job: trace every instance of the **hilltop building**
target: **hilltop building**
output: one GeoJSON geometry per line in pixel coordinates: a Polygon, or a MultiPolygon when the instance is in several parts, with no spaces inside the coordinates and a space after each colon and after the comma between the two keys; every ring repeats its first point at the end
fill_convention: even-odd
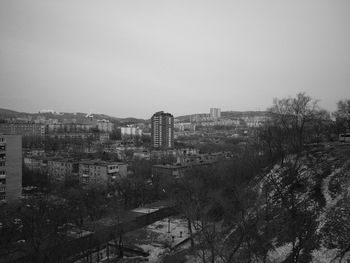
{"type": "Polygon", "coordinates": [[[220,119],[221,117],[221,109],[219,108],[210,108],[210,115],[211,119],[220,119]]]}
{"type": "Polygon", "coordinates": [[[187,131],[195,131],[196,129],[196,124],[195,124],[188,122],[186,123],[176,123],[174,126],[177,131],[182,131],[180,132],[187,131]]]}
{"type": "Polygon", "coordinates": [[[174,146],[174,119],[173,115],[169,113],[165,113],[162,111],[158,112],[156,112],[151,118],[151,131],[152,147],[166,149],[175,147],[174,146]]]}

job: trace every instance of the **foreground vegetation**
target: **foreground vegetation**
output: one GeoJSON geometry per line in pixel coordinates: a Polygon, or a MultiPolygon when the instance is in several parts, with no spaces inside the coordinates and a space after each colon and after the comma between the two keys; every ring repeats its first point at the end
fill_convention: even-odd
{"type": "Polygon", "coordinates": [[[316,101],[304,94],[299,94],[294,98],[276,99],[270,110],[272,118],[264,127],[257,129],[234,159],[223,161],[210,168],[198,168],[189,170],[183,178],[156,178],[151,175],[151,164],[143,160],[133,163],[133,176],[119,181],[106,187],[95,186],[86,188],[81,186],[77,180],[67,180],[62,186],[52,186],[44,174],[37,177],[26,172],[28,184],[35,184],[41,189],[41,193],[26,199],[16,207],[2,207],[0,217],[0,244],[1,252],[11,253],[25,249],[26,253],[32,255],[32,262],[46,262],[47,256],[43,248],[49,243],[53,245],[65,245],[60,233],[62,226],[70,222],[81,228],[104,217],[132,207],[157,200],[167,198],[174,202],[178,210],[188,221],[190,234],[192,227],[196,229],[197,235],[191,235],[191,248],[184,253],[166,256],[165,262],[244,262],[316,262],[323,257],[340,262],[347,257],[350,250],[349,226],[350,212],[348,188],[350,184],[350,150],[348,145],[334,142],[338,133],[345,132],[350,128],[350,101],[343,101],[339,103],[335,122],[331,120],[330,114],[319,108],[316,101]]]}
{"type": "Polygon", "coordinates": [[[350,102],[346,101],[339,103],[343,106],[336,112],[337,122],[331,121],[330,114],[318,107],[317,102],[304,94],[299,94],[294,98],[276,99],[270,110],[273,117],[265,126],[258,130],[255,138],[249,142],[244,153],[234,160],[223,163],[211,170],[198,169],[190,171],[185,177],[169,186],[171,196],[176,203],[178,208],[200,234],[192,238],[191,247],[187,252],[166,257],[165,262],[221,262],[225,263],[234,262],[342,262],[350,250],[349,225],[348,187],[350,183],[350,146],[332,141],[337,133],[349,130],[350,102]]]}

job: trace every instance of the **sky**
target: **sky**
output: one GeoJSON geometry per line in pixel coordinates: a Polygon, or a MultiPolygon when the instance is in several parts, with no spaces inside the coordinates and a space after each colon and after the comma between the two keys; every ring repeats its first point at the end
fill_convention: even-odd
{"type": "Polygon", "coordinates": [[[139,0],[0,0],[0,107],[19,111],[36,112],[42,109],[51,109],[62,112],[83,112],[102,113],[117,117],[150,118],[155,111],[163,110],[176,116],[188,114],[209,112],[210,107],[217,107],[223,110],[263,110],[272,105],[273,98],[293,97],[299,92],[305,92],[318,101],[321,107],[331,111],[335,110],[337,101],[350,97],[350,1],[346,0],[236,0],[198,0],[139,0]]]}

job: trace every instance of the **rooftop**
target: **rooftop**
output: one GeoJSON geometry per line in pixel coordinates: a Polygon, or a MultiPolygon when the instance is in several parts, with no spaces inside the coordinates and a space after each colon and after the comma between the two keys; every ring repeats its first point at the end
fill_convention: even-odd
{"type": "Polygon", "coordinates": [[[79,162],[80,164],[89,165],[124,165],[127,163],[119,162],[111,162],[99,160],[83,160],[79,162]]]}

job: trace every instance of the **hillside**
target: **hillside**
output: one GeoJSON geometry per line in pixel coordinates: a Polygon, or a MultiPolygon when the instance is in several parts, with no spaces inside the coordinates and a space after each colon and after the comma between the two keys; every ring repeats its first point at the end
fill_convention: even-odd
{"type": "Polygon", "coordinates": [[[263,210],[269,208],[274,210],[274,217],[268,224],[275,226],[282,223],[283,227],[277,226],[273,247],[269,253],[270,262],[283,262],[294,257],[304,258],[313,262],[330,262],[334,259],[350,259],[349,247],[350,241],[349,233],[350,229],[350,207],[349,203],[350,185],[350,144],[326,144],[312,147],[299,158],[292,156],[288,157],[282,165],[277,164],[263,177],[263,185],[270,198],[268,203],[264,202],[260,203],[263,210]]]}
{"type": "Polygon", "coordinates": [[[19,112],[12,110],[0,108],[0,118],[11,118],[27,116],[31,115],[33,114],[27,113],[19,112]]]}
{"type": "MultiPolygon", "coordinates": [[[[78,122],[82,122],[85,118],[87,114],[88,113],[83,113],[79,112],[75,113],[70,113],[66,112],[62,113],[33,113],[17,112],[17,111],[0,108],[0,119],[5,119],[26,118],[30,118],[35,119],[36,117],[43,116],[47,118],[57,119],[61,121],[64,120],[71,120],[75,119],[78,122]]],[[[129,124],[134,123],[147,122],[147,121],[143,119],[139,119],[131,117],[125,118],[120,118],[111,116],[104,114],[91,114],[97,119],[106,119],[118,124],[129,124]]]]}
{"type": "Polygon", "coordinates": [[[221,165],[217,170],[203,170],[199,173],[189,174],[183,184],[174,192],[180,192],[176,200],[178,205],[182,210],[185,216],[201,222],[196,227],[201,230],[201,234],[197,235],[194,240],[196,247],[171,256],[172,262],[210,262],[221,263],[225,262],[290,263],[302,263],[313,262],[318,263],[341,262],[349,262],[350,256],[350,144],[332,143],[307,145],[305,150],[299,155],[291,154],[273,164],[261,166],[262,171],[257,163],[248,157],[221,165]],[[254,261],[245,260],[254,257],[254,261]]]}
{"type": "Polygon", "coordinates": [[[225,111],[221,113],[222,117],[230,119],[230,118],[235,119],[235,118],[250,117],[267,116],[269,113],[266,111],[225,111]]]}
{"type": "MultiPolygon", "coordinates": [[[[266,111],[224,111],[220,113],[222,118],[230,119],[234,119],[248,117],[267,116],[269,113],[266,111]]],[[[208,113],[201,113],[197,114],[185,115],[176,117],[176,119],[180,120],[182,122],[188,122],[190,121],[190,117],[196,115],[200,115],[205,116],[203,115],[208,115],[208,113]]]]}

